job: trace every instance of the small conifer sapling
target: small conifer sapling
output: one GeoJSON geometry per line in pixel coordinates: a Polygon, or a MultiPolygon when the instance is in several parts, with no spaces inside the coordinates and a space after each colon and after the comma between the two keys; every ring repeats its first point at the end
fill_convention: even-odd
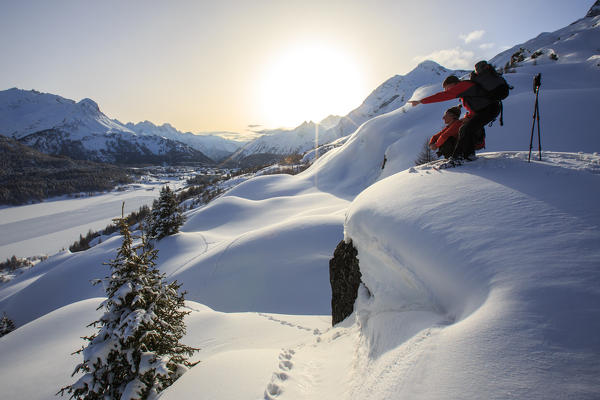
{"type": "Polygon", "coordinates": [[[15,326],[13,322],[6,314],[4,312],[2,318],[0,318],[0,337],[1,337],[15,330],[15,326]]]}
{"type": "Polygon", "coordinates": [[[429,139],[426,139],[421,148],[421,151],[418,153],[417,158],[415,161],[415,165],[421,165],[438,159],[437,155],[433,152],[429,146],[429,139]]]}
{"type": "Polygon", "coordinates": [[[178,206],[176,197],[173,191],[167,185],[161,189],[159,199],[154,201],[153,207],[148,222],[148,231],[150,237],[159,240],[165,237],[179,232],[179,227],[185,222],[185,218],[182,214],[181,210],[178,206]]]}

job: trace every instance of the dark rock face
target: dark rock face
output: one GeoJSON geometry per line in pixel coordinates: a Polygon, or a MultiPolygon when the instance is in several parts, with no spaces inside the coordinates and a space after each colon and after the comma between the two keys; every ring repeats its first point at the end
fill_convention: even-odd
{"type": "Polygon", "coordinates": [[[346,243],[343,239],[335,249],[333,258],[329,262],[330,281],[332,290],[332,325],[339,323],[352,314],[354,307],[354,303],[357,297],[358,289],[361,282],[361,274],[357,257],[357,251],[352,242],[346,243]]]}
{"type": "Polygon", "coordinates": [[[592,6],[586,15],[586,17],[594,17],[600,15],[600,0],[597,0],[592,6]]]}

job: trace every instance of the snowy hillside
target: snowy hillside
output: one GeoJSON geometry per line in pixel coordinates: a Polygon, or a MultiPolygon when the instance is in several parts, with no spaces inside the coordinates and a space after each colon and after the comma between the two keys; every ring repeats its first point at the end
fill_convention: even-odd
{"type": "Polygon", "coordinates": [[[353,133],[361,124],[374,117],[394,110],[405,104],[415,90],[419,87],[440,82],[446,75],[455,74],[463,75],[466,71],[455,71],[449,70],[432,61],[423,61],[414,70],[404,76],[397,75],[387,80],[369,95],[360,106],[344,117],[330,116],[318,123],[308,121],[291,130],[287,129],[268,130],[262,132],[264,135],[250,142],[233,155],[233,160],[239,160],[253,154],[265,153],[283,155],[305,152],[353,133]]]}
{"type": "Polygon", "coordinates": [[[22,143],[48,154],[66,155],[72,158],[104,162],[135,163],[151,162],[156,163],[180,161],[207,163],[213,162],[199,151],[183,143],[157,136],[141,136],[103,114],[96,103],[89,99],[84,99],[77,103],[56,95],[24,90],[14,88],[0,92],[0,134],[17,139],[22,143]]]}
{"type": "Polygon", "coordinates": [[[136,133],[142,135],[151,135],[163,137],[184,143],[203,153],[214,160],[220,160],[233,153],[245,143],[223,138],[217,134],[225,134],[228,132],[216,132],[212,134],[194,134],[190,132],[182,133],[169,124],[164,124],[158,127],[149,121],[144,121],[136,124],[130,123],[124,124],[127,128],[136,133]]]}
{"type": "MultiPolygon", "coordinates": [[[[412,168],[374,184],[350,204],[318,190],[303,178],[273,176],[254,179],[205,209],[192,212],[183,232],[160,243],[160,268],[183,283],[189,298],[230,314],[224,314],[192,302],[185,344],[201,347],[198,364],[160,398],[191,399],[202,393],[217,399],[258,398],[308,399],[318,397],[331,399],[450,398],[549,398],[574,396],[581,399],[597,398],[598,353],[600,258],[600,225],[595,200],[600,193],[600,157],[587,154],[545,153],[546,161],[526,163],[527,152],[515,153],[489,153],[461,169],[441,173],[426,166],[412,168]],[[361,290],[355,315],[338,327],[329,329],[329,318],[303,314],[328,314],[327,262],[332,248],[342,236],[341,228],[346,212],[345,235],[357,245],[365,289],[361,290]]],[[[70,379],[69,374],[79,358],[68,355],[78,347],[103,293],[87,281],[107,273],[101,263],[112,257],[120,239],[116,237],[83,253],[53,257],[39,270],[0,290],[0,307],[24,326],[0,339],[2,381],[9,398],[45,399],[70,379]],[[45,379],[33,386],[16,377],[26,374],[45,379]],[[26,345],[32,358],[24,359],[19,349],[26,345]]]]}
{"type": "MultiPolygon", "coordinates": [[[[189,211],[180,233],[158,242],[158,265],[169,277],[183,283],[191,312],[184,344],[201,348],[194,360],[202,361],[160,395],[161,399],[391,399],[500,399],[599,398],[600,355],[600,216],[597,205],[600,189],[600,139],[595,113],[600,107],[600,67],[588,61],[600,41],[599,15],[567,27],[574,48],[555,46],[558,59],[545,63],[521,62],[506,78],[515,88],[504,102],[505,126],[486,127],[488,151],[464,166],[440,172],[429,165],[413,166],[423,142],[442,127],[442,112],[457,102],[402,107],[364,122],[341,146],[329,151],[299,175],[269,175],[247,180],[206,206],[189,211]],[[330,327],[330,291],[328,265],[336,244],[345,237],[356,245],[363,283],[352,315],[334,328],[330,327]],[[532,78],[537,73],[543,74],[540,95],[543,159],[527,162],[533,107],[532,78]]],[[[62,386],[75,380],[69,375],[81,358],[69,354],[80,347],[104,293],[88,281],[108,273],[103,263],[114,257],[121,238],[115,236],[85,252],[58,254],[0,287],[0,309],[15,321],[18,328],[0,339],[0,383],[7,398],[48,399],[62,386]]],[[[419,87],[410,97],[418,99],[441,89],[442,76],[434,83],[419,87]]]]}
{"type": "MultiPolygon", "coordinates": [[[[489,61],[500,68],[509,65],[541,65],[551,63],[565,64],[570,63],[582,63],[598,67],[600,63],[599,49],[592,44],[599,42],[598,34],[599,23],[595,17],[585,17],[555,32],[545,32],[536,37],[522,44],[513,47],[497,55],[489,61]]],[[[600,6],[596,5],[596,10],[600,9],[600,6]]],[[[589,14],[594,14],[592,8],[589,14]]],[[[596,17],[600,13],[596,11],[596,17]]]]}

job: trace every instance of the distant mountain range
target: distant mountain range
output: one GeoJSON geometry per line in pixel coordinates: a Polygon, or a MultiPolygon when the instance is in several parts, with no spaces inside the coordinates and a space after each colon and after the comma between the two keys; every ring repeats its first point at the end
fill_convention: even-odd
{"type": "Polygon", "coordinates": [[[56,95],[14,88],[0,92],[0,134],[14,139],[47,154],[64,155],[74,159],[123,164],[164,163],[174,164],[181,163],[211,164],[232,153],[243,143],[208,135],[194,135],[190,133],[181,133],[168,124],[159,127],[147,121],[137,124],[125,124],[109,118],[101,112],[97,103],[89,98],[76,102],[56,95]]]}
{"type": "Polygon", "coordinates": [[[137,134],[145,136],[158,136],[184,143],[193,148],[200,151],[213,160],[218,161],[229,156],[246,142],[242,142],[226,139],[217,135],[222,134],[230,134],[230,132],[216,132],[209,134],[194,134],[190,132],[181,132],[168,123],[158,126],[149,121],[145,121],[136,124],[130,123],[125,124],[126,127],[137,134]]]}

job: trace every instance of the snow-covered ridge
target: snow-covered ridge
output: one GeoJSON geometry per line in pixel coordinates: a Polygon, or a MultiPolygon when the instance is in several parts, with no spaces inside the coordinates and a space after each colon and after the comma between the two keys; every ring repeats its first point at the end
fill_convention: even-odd
{"type": "Polygon", "coordinates": [[[598,57],[600,57],[600,49],[592,44],[600,42],[600,15],[592,10],[600,8],[600,5],[594,5],[587,16],[565,27],[554,32],[545,32],[530,40],[502,52],[489,61],[500,69],[510,64],[514,59],[513,66],[532,65],[537,65],[549,63],[583,63],[593,67],[600,67],[598,57]]]}

